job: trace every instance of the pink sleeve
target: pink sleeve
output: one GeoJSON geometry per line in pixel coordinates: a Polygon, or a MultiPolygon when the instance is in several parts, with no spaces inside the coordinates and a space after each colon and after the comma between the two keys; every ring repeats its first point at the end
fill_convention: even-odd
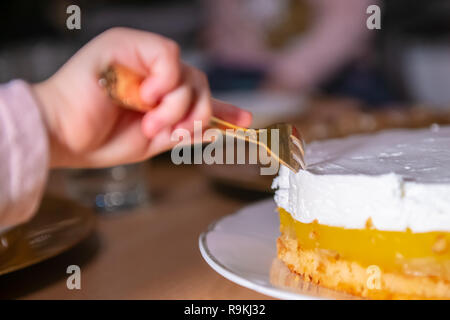
{"type": "Polygon", "coordinates": [[[32,95],[30,87],[27,83],[21,80],[15,80],[0,86],[0,228],[11,226],[24,222],[29,219],[38,207],[45,184],[48,172],[48,144],[45,127],[37,103],[32,95]]]}

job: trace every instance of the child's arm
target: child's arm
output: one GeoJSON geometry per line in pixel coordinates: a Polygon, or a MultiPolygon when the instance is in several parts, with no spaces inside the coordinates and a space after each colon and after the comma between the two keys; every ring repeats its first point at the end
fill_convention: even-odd
{"type": "Polygon", "coordinates": [[[38,106],[33,97],[29,85],[23,81],[17,80],[4,85],[0,86],[0,228],[17,224],[26,221],[37,208],[46,180],[49,162],[47,136],[38,106]]]}

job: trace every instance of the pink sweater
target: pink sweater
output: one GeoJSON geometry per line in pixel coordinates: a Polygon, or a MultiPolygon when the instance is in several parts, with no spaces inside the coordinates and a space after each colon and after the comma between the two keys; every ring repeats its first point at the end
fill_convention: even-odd
{"type": "Polygon", "coordinates": [[[47,177],[49,160],[48,143],[45,126],[39,108],[28,84],[21,80],[15,80],[0,86],[0,229],[24,222],[30,218],[38,207],[43,191],[47,177]]]}

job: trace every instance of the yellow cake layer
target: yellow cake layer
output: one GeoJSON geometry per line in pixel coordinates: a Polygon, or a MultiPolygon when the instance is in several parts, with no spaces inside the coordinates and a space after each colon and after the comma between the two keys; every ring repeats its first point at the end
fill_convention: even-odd
{"type": "MultiPolygon", "coordinates": [[[[414,276],[396,272],[375,271],[372,267],[366,268],[357,262],[337,256],[330,255],[326,251],[319,249],[304,249],[294,235],[283,232],[277,242],[277,256],[289,269],[294,274],[300,275],[303,280],[327,288],[370,299],[450,299],[450,282],[434,277],[414,276]]],[[[275,279],[271,277],[273,283],[279,283],[281,279],[275,279]]],[[[323,296],[324,292],[316,291],[319,295],[323,296]]],[[[327,297],[333,298],[333,295],[326,294],[327,297]]],[[[337,295],[337,298],[344,298],[337,295]]]]}
{"type": "Polygon", "coordinates": [[[363,267],[374,265],[387,272],[395,272],[417,276],[429,276],[438,278],[450,282],[450,232],[437,232],[415,233],[408,230],[404,232],[392,231],[383,231],[374,229],[369,220],[365,229],[351,229],[322,225],[316,222],[310,223],[302,223],[292,218],[290,214],[283,209],[279,207],[280,219],[280,228],[282,233],[290,236],[297,241],[302,250],[319,249],[333,256],[356,262],[363,267]]]}

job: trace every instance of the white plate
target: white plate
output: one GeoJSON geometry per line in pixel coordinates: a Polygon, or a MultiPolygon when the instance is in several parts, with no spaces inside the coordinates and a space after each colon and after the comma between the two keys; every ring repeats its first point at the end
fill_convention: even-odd
{"type": "Polygon", "coordinates": [[[212,224],[206,232],[202,233],[199,239],[200,250],[203,257],[214,270],[229,280],[240,285],[269,296],[281,299],[317,299],[330,298],[347,299],[351,297],[314,285],[304,282],[294,275],[276,259],[276,240],[279,235],[279,215],[275,212],[276,206],[273,200],[268,199],[249,206],[231,215],[225,217],[212,224]],[[274,267],[281,268],[277,273],[282,272],[275,278],[282,279],[281,283],[276,284],[271,281],[271,274],[274,275],[274,267]],[[291,280],[287,279],[292,276],[291,280]]]}

